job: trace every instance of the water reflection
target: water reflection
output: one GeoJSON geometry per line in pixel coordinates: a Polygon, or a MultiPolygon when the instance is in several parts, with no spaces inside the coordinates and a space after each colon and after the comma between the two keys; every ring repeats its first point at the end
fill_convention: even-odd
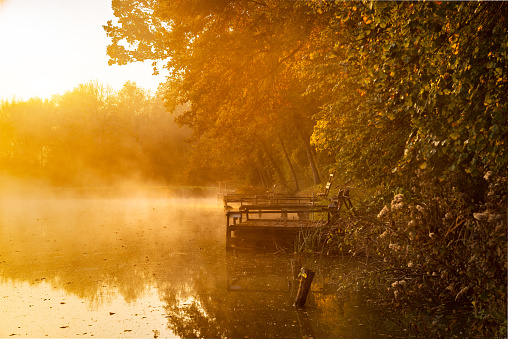
{"type": "Polygon", "coordinates": [[[291,272],[291,254],[225,253],[225,220],[223,210],[213,200],[127,199],[78,199],[74,200],[0,200],[0,332],[0,336],[57,337],[204,337],[299,338],[306,336],[321,338],[361,338],[383,333],[397,333],[397,329],[377,313],[368,310],[357,295],[341,295],[337,293],[337,283],[351,266],[321,258],[315,268],[327,268],[317,273],[305,311],[296,311],[293,306],[295,288],[291,272]]]}

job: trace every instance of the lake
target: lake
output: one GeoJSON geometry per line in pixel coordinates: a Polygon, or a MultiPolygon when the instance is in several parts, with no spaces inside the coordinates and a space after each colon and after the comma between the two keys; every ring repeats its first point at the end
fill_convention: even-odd
{"type": "Polygon", "coordinates": [[[351,257],[333,258],[324,256],[308,257],[305,262],[316,274],[306,305],[301,311],[293,307],[297,284],[292,278],[291,261],[293,254],[289,249],[275,254],[248,251],[238,252],[225,250],[225,214],[221,205],[214,199],[84,199],[0,199],[0,337],[98,337],[205,338],[341,338],[404,337],[405,333],[389,311],[372,307],[364,293],[343,291],[340,287],[348,282],[349,272],[362,262],[351,257]]]}

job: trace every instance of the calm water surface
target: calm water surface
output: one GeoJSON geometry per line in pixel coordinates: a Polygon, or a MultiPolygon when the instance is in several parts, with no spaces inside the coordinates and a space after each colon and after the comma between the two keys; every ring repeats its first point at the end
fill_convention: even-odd
{"type": "Polygon", "coordinates": [[[0,201],[0,337],[131,337],[190,338],[194,337],[217,338],[366,338],[404,335],[384,313],[369,308],[363,297],[356,294],[341,294],[337,288],[355,263],[348,259],[315,258],[308,262],[317,273],[305,309],[298,311],[292,306],[297,288],[291,277],[291,254],[238,253],[225,251],[225,213],[215,200],[127,199],[16,199],[0,201]]]}

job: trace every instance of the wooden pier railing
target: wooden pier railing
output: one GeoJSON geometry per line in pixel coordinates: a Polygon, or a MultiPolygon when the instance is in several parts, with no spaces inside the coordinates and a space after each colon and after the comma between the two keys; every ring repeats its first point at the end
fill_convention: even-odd
{"type": "Polygon", "coordinates": [[[235,194],[225,194],[223,197],[224,206],[228,206],[232,204],[239,204],[240,206],[249,205],[295,205],[312,206],[319,203],[320,199],[317,197],[307,197],[289,196],[276,194],[264,195],[257,195],[235,194]]]}

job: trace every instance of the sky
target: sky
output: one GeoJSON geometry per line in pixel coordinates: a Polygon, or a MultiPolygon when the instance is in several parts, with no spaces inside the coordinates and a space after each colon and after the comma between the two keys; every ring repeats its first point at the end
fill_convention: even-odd
{"type": "Polygon", "coordinates": [[[160,82],[164,81],[165,75],[153,76],[151,63],[134,63],[122,66],[108,66],[108,58],[106,51],[109,39],[102,27],[109,20],[115,21],[110,0],[0,0],[0,100],[26,100],[32,97],[49,98],[55,94],[62,94],[80,84],[95,80],[110,86],[115,90],[119,90],[127,80],[134,81],[139,86],[154,92],[160,82]]]}

